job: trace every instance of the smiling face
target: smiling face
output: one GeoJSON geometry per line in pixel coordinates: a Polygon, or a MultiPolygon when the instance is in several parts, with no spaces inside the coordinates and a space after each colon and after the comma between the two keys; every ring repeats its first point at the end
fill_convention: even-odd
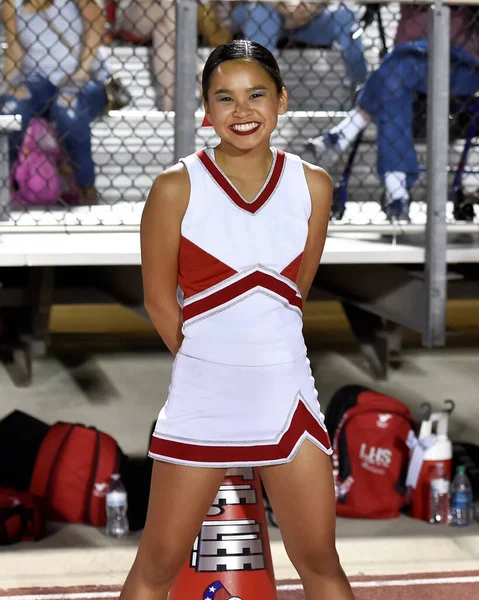
{"type": "Polygon", "coordinates": [[[255,61],[229,60],[220,64],[213,72],[209,87],[207,101],[205,105],[206,116],[214,126],[216,132],[224,143],[228,143],[241,150],[249,150],[263,144],[269,145],[271,135],[277,124],[278,115],[286,113],[287,107],[287,92],[283,89],[279,94],[275,83],[265,70],[255,61]]]}

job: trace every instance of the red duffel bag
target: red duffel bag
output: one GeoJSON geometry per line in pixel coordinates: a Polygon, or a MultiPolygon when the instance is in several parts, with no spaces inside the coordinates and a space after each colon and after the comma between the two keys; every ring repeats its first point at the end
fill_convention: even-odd
{"type": "Polygon", "coordinates": [[[29,491],[36,496],[42,498],[45,515],[48,520],[88,524],[101,527],[106,524],[105,498],[112,473],[118,473],[122,454],[117,442],[110,436],[92,427],[87,427],[79,424],[57,423],[51,427],[40,448],[37,457],[29,491]]]}

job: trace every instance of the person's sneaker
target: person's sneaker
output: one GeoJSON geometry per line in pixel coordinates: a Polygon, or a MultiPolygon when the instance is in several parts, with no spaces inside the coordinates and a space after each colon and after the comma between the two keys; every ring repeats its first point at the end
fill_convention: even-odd
{"type": "Polygon", "coordinates": [[[312,152],[320,165],[321,166],[327,169],[331,168],[338,162],[341,157],[343,150],[339,142],[340,138],[345,136],[340,132],[334,133],[328,132],[318,137],[308,139],[306,149],[312,152]]]}
{"type": "Polygon", "coordinates": [[[410,223],[409,210],[409,200],[405,199],[398,199],[391,202],[384,207],[384,211],[388,220],[392,222],[403,222],[410,223]]]}

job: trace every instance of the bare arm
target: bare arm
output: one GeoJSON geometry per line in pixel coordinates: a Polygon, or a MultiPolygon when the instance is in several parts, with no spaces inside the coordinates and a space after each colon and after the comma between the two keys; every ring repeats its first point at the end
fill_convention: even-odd
{"type": "Polygon", "coordinates": [[[145,307],[157,331],[174,356],[179,351],[183,337],[181,332],[182,322],[182,313],[177,301],[178,269],[178,258],[181,235],[181,223],[187,207],[190,190],[190,183],[186,168],[182,165],[176,165],[160,175],[153,184],[143,212],[141,224],[141,245],[144,298],[145,307]]]}
{"type": "Polygon", "coordinates": [[[17,27],[14,0],[3,0],[1,6],[1,16],[5,26],[7,46],[4,63],[4,81],[9,83],[21,72],[23,65],[24,51],[18,38],[18,34],[17,27]]]}
{"type": "Polygon", "coordinates": [[[89,80],[93,62],[98,52],[100,45],[104,42],[106,34],[104,11],[100,7],[95,0],[77,0],[77,4],[81,14],[84,24],[84,30],[82,50],[78,70],[72,75],[72,79],[89,80]]]}
{"type": "Polygon", "coordinates": [[[297,284],[300,290],[303,300],[306,300],[308,294],[318,268],[326,239],[332,199],[333,185],[329,175],[322,169],[308,163],[304,163],[304,168],[307,181],[311,196],[312,206],[312,210],[309,222],[308,234],[300,269],[297,280],[297,284]]]}

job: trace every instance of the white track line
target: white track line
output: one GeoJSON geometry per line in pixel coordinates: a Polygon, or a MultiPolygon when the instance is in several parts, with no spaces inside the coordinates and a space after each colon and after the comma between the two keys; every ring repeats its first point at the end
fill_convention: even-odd
{"type": "MultiPolygon", "coordinates": [[[[464,583],[479,583],[479,576],[464,576],[460,577],[425,578],[421,579],[398,579],[370,581],[351,582],[352,588],[362,588],[401,587],[436,584],[437,585],[464,583]]],[[[112,598],[118,598],[121,592],[80,592],[76,593],[54,594],[36,594],[5,596],[0,596],[0,600],[97,600],[112,598]]],[[[285,584],[277,586],[278,591],[295,591],[302,590],[302,585],[298,584],[285,584]]]]}
{"type": "Polygon", "coordinates": [[[362,582],[352,582],[352,587],[381,587],[404,586],[431,585],[432,584],[442,585],[446,584],[469,583],[479,583],[479,576],[465,576],[461,577],[453,577],[431,578],[418,579],[400,580],[376,581],[362,582]]]}
{"type": "MultiPolygon", "coordinates": [[[[464,576],[462,577],[449,577],[435,578],[413,579],[407,579],[368,581],[351,582],[351,586],[354,588],[369,588],[392,587],[401,587],[436,584],[438,585],[464,583],[479,583],[479,576],[464,576]]],[[[285,584],[277,587],[278,590],[283,591],[294,591],[301,590],[302,586],[299,584],[285,584]]]]}

